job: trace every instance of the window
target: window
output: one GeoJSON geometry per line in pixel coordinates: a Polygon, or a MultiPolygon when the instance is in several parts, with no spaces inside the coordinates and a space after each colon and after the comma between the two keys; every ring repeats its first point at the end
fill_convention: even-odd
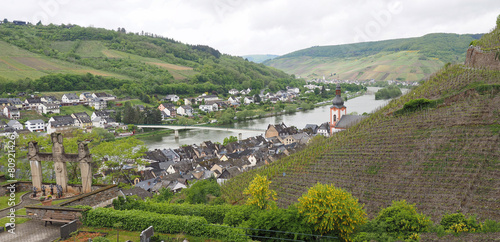
{"type": "Polygon", "coordinates": [[[337,120],[337,118],[335,114],[333,116],[333,121],[336,122],[337,120]]]}

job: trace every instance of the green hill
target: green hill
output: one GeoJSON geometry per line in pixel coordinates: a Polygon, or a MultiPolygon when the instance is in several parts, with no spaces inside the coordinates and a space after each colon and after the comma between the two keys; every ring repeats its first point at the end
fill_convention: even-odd
{"type": "Polygon", "coordinates": [[[318,138],[305,149],[264,167],[244,173],[226,182],[223,188],[224,197],[229,201],[235,203],[244,203],[245,197],[242,193],[256,174],[268,176],[272,182],[270,186],[278,192],[278,205],[285,207],[292,203],[317,182],[333,184],[350,192],[364,204],[370,216],[376,215],[381,208],[389,206],[391,201],[404,199],[411,203],[415,203],[418,210],[431,217],[434,221],[439,221],[442,215],[459,211],[465,214],[477,214],[479,220],[500,218],[500,148],[500,70],[476,69],[461,65],[453,65],[443,69],[433,75],[421,85],[398,99],[392,101],[386,106],[347,131],[340,132],[327,139],[318,138]]]}
{"type": "MultiPolygon", "coordinates": [[[[122,28],[118,31],[71,25],[30,25],[20,26],[8,23],[0,25],[0,84],[10,82],[0,87],[8,92],[22,91],[27,85],[16,87],[18,79],[29,82],[46,75],[49,80],[58,78],[55,74],[91,74],[132,81],[126,83],[115,81],[117,93],[136,96],[140,94],[164,94],[173,93],[190,95],[195,93],[214,92],[223,93],[232,88],[242,89],[249,87],[255,89],[265,88],[271,81],[276,81],[284,86],[297,81],[294,77],[276,69],[248,61],[242,58],[223,54],[208,46],[184,44],[168,38],[149,34],[143,35],[132,33],[126,33],[122,28]]],[[[36,91],[36,87],[31,88],[36,91]]]]}
{"type": "Polygon", "coordinates": [[[338,79],[361,80],[393,80],[418,81],[428,77],[447,63],[462,63],[465,59],[465,52],[471,41],[479,39],[482,35],[436,34],[429,34],[424,36],[416,38],[399,39],[332,46],[317,46],[293,52],[264,62],[264,64],[283,70],[288,73],[309,78],[327,77],[338,79]]]}

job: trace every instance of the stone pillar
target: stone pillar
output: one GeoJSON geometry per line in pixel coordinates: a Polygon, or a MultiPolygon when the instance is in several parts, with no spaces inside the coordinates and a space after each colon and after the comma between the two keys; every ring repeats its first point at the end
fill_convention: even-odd
{"type": "Polygon", "coordinates": [[[79,164],[81,172],[82,192],[83,193],[88,193],[92,191],[92,178],[91,163],[92,159],[89,152],[87,144],[85,144],[82,142],[78,144],[79,149],[78,150],[79,164]]]}
{"type": "Polygon", "coordinates": [[[54,168],[56,175],[56,183],[62,187],[63,191],[63,192],[67,192],[67,186],[68,182],[67,171],[66,163],[64,159],[64,152],[63,139],[62,134],[58,133],[52,133],[51,136],[53,144],[52,153],[52,155],[54,163],[54,168]]]}
{"type": "Polygon", "coordinates": [[[30,160],[30,164],[32,181],[32,185],[37,188],[37,192],[40,192],[41,190],[43,176],[42,178],[42,169],[41,162],[39,161],[34,160],[30,160]]]}
{"type": "Polygon", "coordinates": [[[238,140],[241,141],[242,139],[242,133],[239,133],[238,136],[238,140]]]}
{"type": "Polygon", "coordinates": [[[176,130],[174,132],[175,136],[175,139],[179,139],[179,132],[180,131],[176,130]]]}
{"type": "Polygon", "coordinates": [[[54,167],[56,175],[56,184],[60,185],[62,187],[63,191],[63,192],[67,192],[68,177],[67,176],[67,169],[66,162],[58,161],[59,162],[54,162],[54,167]]]}

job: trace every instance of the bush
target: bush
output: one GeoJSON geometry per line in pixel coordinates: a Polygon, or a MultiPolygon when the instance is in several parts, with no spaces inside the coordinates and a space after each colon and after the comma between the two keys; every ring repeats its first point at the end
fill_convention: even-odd
{"type": "Polygon", "coordinates": [[[391,206],[381,210],[377,217],[376,216],[375,222],[379,224],[386,232],[395,236],[399,238],[409,239],[412,234],[416,234],[424,232],[428,232],[430,227],[432,224],[431,220],[423,214],[418,214],[416,210],[413,205],[409,204],[404,200],[400,201],[393,201],[391,206]]]}
{"type": "Polygon", "coordinates": [[[126,230],[135,231],[141,231],[152,225],[158,233],[185,233],[189,235],[222,239],[230,241],[245,241],[249,238],[241,235],[245,233],[242,230],[225,227],[218,227],[209,225],[206,219],[202,217],[190,216],[181,216],[165,214],[136,210],[116,210],[108,208],[99,208],[87,211],[83,224],[87,226],[100,227],[107,227],[112,228],[115,223],[121,223],[121,228],[126,230]]]}
{"type": "Polygon", "coordinates": [[[244,191],[243,194],[250,195],[246,203],[248,205],[256,206],[261,209],[271,209],[277,207],[275,202],[276,198],[276,192],[270,189],[269,186],[271,182],[267,180],[267,176],[263,176],[257,175],[254,179],[244,191]]]}
{"type": "Polygon", "coordinates": [[[145,202],[139,199],[131,199],[129,196],[126,202],[123,197],[119,197],[113,201],[114,208],[120,210],[140,210],[159,213],[160,214],[182,215],[191,216],[195,216],[204,217],[209,223],[213,223],[222,224],[227,213],[232,210],[238,210],[241,206],[220,205],[216,205],[210,206],[202,204],[177,204],[161,203],[157,203],[153,201],[149,201],[145,202]]]}
{"type": "Polygon", "coordinates": [[[206,204],[209,200],[207,196],[210,195],[217,197],[220,197],[221,195],[220,185],[219,185],[214,177],[199,181],[195,183],[188,188],[183,190],[182,193],[186,195],[185,201],[192,204],[206,204]]]}
{"type": "MultiPolygon", "coordinates": [[[[315,236],[311,236],[315,230],[306,222],[303,216],[301,216],[297,208],[293,205],[286,209],[274,209],[261,211],[252,215],[248,221],[242,223],[241,227],[256,229],[254,230],[247,230],[247,234],[252,235],[277,238],[283,239],[312,241],[316,239],[315,236]]],[[[319,234],[318,237],[322,237],[319,234]]]]}
{"type": "Polygon", "coordinates": [[[242,222],[246,221],[254,214],[258,213],[260,209],[259,209],[254,206],[242,205],[244,206],[234,206],[226,213],[224,218],[223,223],[230,226],[239,227],[242,222]]]}
{"type": "Polygon", "coordinates": [[[366,222],[366,213],[363,208],[363,205],[359,204],[357,199],[355,198],[349,193],[339,188],[336,188],[332,185],[326,185],[317,183],[314,187],[310,188],[307,193],[303,195],[299,198],[299,202],[297,206],[298,210],[305,218],[308,224],[310,224],[314,229],[322,235],[327,234],[334,234],[338,235],[344,240],[348,240],[358,227],[366,222]]]}
{"type": "Polygon", "coordinates": [[[399,110],[394,113],[397,114],[401,114],[413,112],[424,109],[432,107],[435,107],[437,103],[437,101],[434,101],[423,98],[419,98],[421,99],[415,99],[405,103],[402,109],[399,110]]]}
{"type": "Polygon", "coordinates": [[[466,218],[464,214],[460,213],[454,213],[452,214],[445,214],[441,220],[439,225],[442,225],[446,232],[452,233],[471,232],[476,232],[480,230],[481,230],[481,224],[477,222],[476,217],[472,216],[468,218],[466,218]]]}

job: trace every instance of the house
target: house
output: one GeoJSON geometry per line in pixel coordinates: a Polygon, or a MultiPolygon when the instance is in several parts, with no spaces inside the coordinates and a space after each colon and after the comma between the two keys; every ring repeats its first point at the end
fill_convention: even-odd
{"type": "Polygon", "coordinates": [[[287,92],[290,93],[298,94],[300,93],[300,89],[296,87],[288,87],[287,85],[286,89],[287,87],[287,92]]]}
{"type": "Polygon", "coordinates": [[[106,101],[108,101],[115,100],[116,98],[116,97],[110,94],[108,94],[103,92],[99,92],[101,93],[93,93],[92,96],[94,98],[102,99],[106,101]]]}
{"type": "Polygon", "coordinates": [[[137,110],[139,110],[139,112],[144,112],[146,108],[145,107],[144,105],[136,105],[133,107],[137,110]]]}
{"type": "Polygon", "coordinates": [[[41,101],[44,103],[53,103],[58,104],[61,102],[54,96],[43,96],[42,98],[41,96],[41,101]]]}
{"type": "Polygon", "coordinates": [[[165,149],[161,150],[166,158],[167,158],[167,160],[175,162],[175,163],[180,162],[180,155],[175,152],[174,150],[169,148],[170,149],[165,149]]]}
{"type": "Polygon", "coordinates": [[[27,98],[24,103],[24,105],[27,109],[34,110],[38,110],[38,106],[42,104],[42,102],[40,98],[27,98]]]}
{"type": "Polygon", "coordinates": [[[2,111],[4,107],[9,106],[11,105],[8,99],[6,98],[0,98],[0,106],[2,107],[2,111]]]}
{"type": "Polygon", "coordinates": [[[92,126],[101,128],[105,128],[111,126],[115,127],[119,125],[113,118],[107,117],[97,117],[93,119],[92,120],[92,126]]]}
{"type": "Polygon", "coordinates": [[[72,129],[74,128],[75,121],[74,118],[69,115],[64,115],[62,116],[54,116],[49,119],[47,127],[47,133],[50,134],[56,132],[60,132],[72,129]]]}
{"type": "Polygon", "coordinates": [[[80,101],[79,97],[75,94],[77,93],[67,93],[69,94],[64,94],[61,99],[62,103],[79,103],[80,101]]]}
{"type": "Polygon", "coordinates": [[[176,111],[178,115],[191,116],[193,115],[193,108],[191,106],[187,105],[183,105],[178,108],[177,109],[176,111]]]}
{"type": "Polygon", "coordinates": [[[71,114],[71,116],[74,120],[74,125],[79,127],[83,129],[91,128],[92,126],[92,122],[90,117],[87,113],[83,112],[79,112],[81,113],[75,113],[71,114]]]}
{"type": "Polygon", "coordinates": [[[239,102],[239,99],[233,96],[231,96],[228,98],[228,102],[231,103],[239,102]]]}
{"type": "Polygon", "coordinates": [[[107,108],[107,103],[105,99],[99,98],[93,98],[88,101],[90,107],[94,108],[96,110],[101,110],[107,108]]]}
{"type": "Polygon", "coordinates": [[[318,125],[314,124],[307,124],[303,130],[306,132],[310,132],[310,134],[316,134],[319,127],[318,125]]]}
{"type": "Polygon", "coordinates": [[[104,110],[100,111],[94,111],[91,116],[91,120],[93,120],[98,117],[104,118],[108,118],[110,117],[110,113],[112,113],[108,110],[104,110]]]}
{"type": "Polygon", "coordinates": [[[317,134],[322,135],[327,137],[330,136],[330,123],[326,122],[324,123],[323,123],[319,126],[317,130],[317,134]]]}
{"type": "Polygon", "coordinates": [[[163,117],[175,117],[177,114],[177,110],[173,104],[171,104],[163,103],[159,105],[158,109],[163,113],[162,116],[163,117]]]}
{"type": "Polygon", "coordinates": [[[229,92],[230,95],[235,95],[239,94],[239,91],[236,89],[233,89],[229,90],[229,92]]]}
{"type": "Polygon", "coordinates": [[[163,99],[166,101],[171,102],[175,102],[179,101],[180,98],[178,98],[180,97],[174,94],[170,94],[172,95],[168,95],[163,99]]]}
{"type": "Polygon", "coordinates": [[[14,120],[19,119],[21,115],[20,116],[20,111],[17,107],[13,106],[7,106],[3,108],[3,112],[4,116],[5,116],[9,119],[13,119],[14,120]]]}
{"type": "Polygon", "coordinates": [[[60,108],[59,104],[51,103],[42,103],[38,108],[38,113],[41,114],[47,114],[60,113],[60,108]]]}
{"type": "Polygon", "coordinates": [[[29,120],[25,122],[25,128],[32,132],[41,132],[45,131],[45,123],[43,120],[37,119],[35,120],[29,120]]]}
{"type": "Polygon", "coordinates": [[[79,100],[82,102],[87,102],[94,98],[92,94],[89,92],[84,92],[79,95],[79,100]]]}
{"type": "Polygon", "coordinates": [[[197,97],[196,100],[197,103],[204,101],[204,102],[211,101],[217,101],[220,99],[215,95],[210,95],[202,94],[202,95],[197,97]]]}
{"type": "Polygon", "coordinates": [[[18,108],[22,108],[23,106],[23,102],[18,98],[8,98],[8,102],[9,102],[11,106],[14,106],[18,108]]]}
{"type": "Polygon", "coordinates": [[[296,128],[292,126],[293,127],[287,127],[283,122],[282,124],[270,125],[272,124],[269,125],[265,133],[265,138],[268,138],[278,136],[284,136],[296,134],[297,132],[296,128]]]}
{"type": "Polygon", "coordinates": [[[205,112],[211,112],[218,111],[218,105],[214,103],[215,104],[207,105],[201,105],[200,104],[199,109],[205,112]]]}
{"type": "Polygon", "coordinates": [[[249,104],[254,103],[254,98],[252,97],[246,97],[245,96],[244,101],[245,104],[249,104]]]}
{"type": "Polygon", "coordinates": [[[248,95],[251,91],[251,89],[249,88],[245,89],[244,88],[241,92],[240,90],[240,94],[244,95],[248,95]]]}
{"type": "Polygon", "coordinates": [[[239,167],[232,167],[225,169],[218,178],[223,179],[229,179],[238,175],[242,173],[239,167]]]}
{"type": "Polygon", "coordinates": [[[13,128],[15,130],[22,130],[23,128],[23,126],[19,121],[15,120],[10,120],[7,124],[7,126],[13,128]]]}
{"type": "Polygon", "coordinates": [[[175,107],[175,105],[167,103],[161,103],[158,108],[160,111],[164,111],[166,109],[170,107],[175,107]]]}
{"type": "Polygon", "coordinates": [[[296,134],[290,135],[283,137],[279,137],[280,140],[282,144],[287,145],[294,143],[296,143],[302,145],[307,144],[310,139],[310,137],[307,133],[303,132],[302,133],[298,133],[296,134]]]}
{"type": "Polygon", "coordinates": [[[14,19],[13,24],[18,25],[24,25],[28,24],[24,21],[15,20],[14,19]]]}
{"type": "Polygon", "coordinates": [[[196,102],[194,98],[184,98],[184,104],[187,105],[192,105],[196,102]]]}

